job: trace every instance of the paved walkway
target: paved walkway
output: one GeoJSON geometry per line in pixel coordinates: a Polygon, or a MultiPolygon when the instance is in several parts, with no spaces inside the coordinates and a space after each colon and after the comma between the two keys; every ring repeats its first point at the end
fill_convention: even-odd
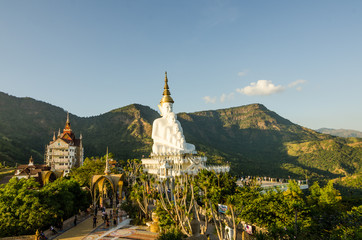
{"type": "Polygon", "coordinates": [[[76,240],[104,240],[108,239],[117,240],[137,240],[157,240],[158,234],[147,231],[146,227],[142,226],[134,226],[130,225],[130,219],[126,219],[122,221],[116,226],[106,227],[100,215],[97,216],[97,221],[99,225],[95,228],[93,228],[93,219],[94,218],[90,217],[81,222],[76,226],[61,234],[49,239],[76,240]]]}
{"type": "MultiPolygon", "coordinates": [[[[82,239],[94,230],[93,225],[93,219],[92,217],[88,217],[88,218],[78,224],[76,225],[78,226],[73,227],[60,235],[53,238],[51,239],[59,239],[76,240],[80,240],[82,239]]],[[[97,218],[98,223],[102,222],[101,216],[98,215],[97,218]]]]}
{"type": "Polygon", "coordinates": [[[128,225],[130,221],[130,219],[126,219],[118,226],[108,230],[101,227],[100,229],[92,233],[83,239],[84,240],[156,240],[158,236],[158,234],[150,232],[149,232],[145,226],[134,226],[128,225]]]}

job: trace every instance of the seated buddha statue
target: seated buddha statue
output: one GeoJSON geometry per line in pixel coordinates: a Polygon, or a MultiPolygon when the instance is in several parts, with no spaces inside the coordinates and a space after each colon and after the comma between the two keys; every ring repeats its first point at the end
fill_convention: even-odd
{"type": "Polygon", "coordinates": [[[168,86],[167,71],[165,77],[165,85],[163,94],[163,98],[158,106],[161,113],[161,118],[154,119],[152,130],[152,138],[154,142],[153,145],[152,150],[154,154],[182,153],[191,153],[195,151],[195,146],[192,144],[186,143],[185,138],[183,134],[183,130],[180,123],[177,119],[176,115],[173,111],[173,104],[174,102],[170,95],[171,95],[168,86]]]}

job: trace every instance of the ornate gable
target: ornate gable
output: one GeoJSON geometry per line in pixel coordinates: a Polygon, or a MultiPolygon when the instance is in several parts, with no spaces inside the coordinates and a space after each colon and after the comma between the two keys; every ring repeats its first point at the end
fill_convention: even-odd
{"type": "Polygon", "coordinates": [[[75,137],[73,133],[63,133],[60,138],[63,140],[68,141],[69,141],[69,142],[74,140],[75,137]]]}
{"type": "Polygon", "coordinates": [[[69,143],[63,139],[61,138],[59,138],[57,139],[50,144],[49,147],[53,148],[56,147],[68,147],[69,145],[69,143]]]}

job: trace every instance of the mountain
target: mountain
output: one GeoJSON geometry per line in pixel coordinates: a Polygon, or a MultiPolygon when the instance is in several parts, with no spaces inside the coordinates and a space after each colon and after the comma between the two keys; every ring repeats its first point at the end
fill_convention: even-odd
{"type": "Polygon", "coordinates": [[[329,134],[335,136],[348,138],[351,137],[355,137],[362,138],[362,132],[354,130],[344,129],[335,129],[325,128],[321,128],[316,130],[317,132],[325,134],[329,134]]]}
{"type": "Polygon", "coordinates": [[[239,175],[269,175],[285,177],[292,175],[302,177],[334,178],[348,174],[359,173],[362,160],[362,139],[345,139],[319,133],[295,124],[271,111],[259,104],[252,104],[247,106],[211,111],[206,111],[194,113],[182,113],[177,116],[184,129],[186,138],[190,142],[195,143],[199,149],[207,153],[211,161],[217,163],[228,161],[232,163],[232,173],[239,175]]]}
{"type": "MultiPolygon", "coordinates": [[[[0,92],[0,162],[5,161],[12,165],[19,163],[26,163],[32,154],[36,162],[43,161],[43,156],[45,147],[52,139],[53,133],[64,128],[66,117],[66,112],[62,109],[47,103],[28,98],[19,98],[5,94],[0,92]]],[[[159,116],[157,112],[148,107],[136,104],[114,110],[98,116],[83,118],[70,114],[71,127],[78,137],[81,132],[84,140],[85,152],[85,156],[103,155],[107,147],[116,154],[117,157],[125,159],[130,158],[139,157],[150,152],[152,140],[150,136],[151,134],[153,120],[159,116]]]]}
{"type": "MultiPolygon", "coordinates": [[[[208,164],[219,164],[227,162],[231,163],[231,172],[236,175],[256,175],[282,177],[292,176],[296,177],[323,178],[330,179],[360,173],[362,164],[362,139],[356,138],[341,138],[319,133],[295,124],[284,118],[260,104],[252,104],[246,106],[210,111],[204,111],[192,113],[178,113],[178,119],[182,125],[187,142],[195,144],[200,154],[205,154],[208,158],[208,164]]],[[[52,138],[54,131],[63,130],[66,118],[66,112],[62,109],[47,103],[28,98],[17,98],[0,92],[0,162],[6,161],[10,166],[16,163],[26,163],[31,155],[40,163],[43,159],[44,147],[52,138]]],[[[137,104],[133,104],[93,117],[80,117],[70,114],[71,127],[77,136],[82,133],[84,142],[85,156],[104,156],[107,146],[117,159],[141,158],[150,154],[152,144],[151,133],[153,120],[159,117],[158,113],[149,107],[137,104]]]]}

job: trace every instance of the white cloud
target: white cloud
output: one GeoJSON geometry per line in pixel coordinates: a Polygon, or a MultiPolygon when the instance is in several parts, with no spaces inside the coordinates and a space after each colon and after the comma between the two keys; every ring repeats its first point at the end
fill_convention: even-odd
{"type": "MultiPolygon", "coordinates": [[[[306,83],[306,80],[300,79],[298,80],[297,80],[289,84],[288,87],[291,88],[296,86],[302,84],[306,83]]],[[[297,91],[299,87],[301,89],[300,85],[297,89],[297,91]]]]}
{"type": "Polygon", "coordinates": [[[276,86],[269,80],[258,80],[255,84],[255,82],[252,82],[250,85],[240,89],[236,89],[236,91],[242,94],[249,95],[249,96],[258,95],[264,95],[264,96],[273,94],[284,91],[285,89],[286,88],[280,85],[276,86]]]}
{"type": "Polygon", "coordinates": [[[216,101],[216,97],[204,96],[203,99],[205,102],[206,103],[210,103],[214,104],[216,101]]]}
{"type": "Polygon", "coordinates": [[[233,99],[235,94],[233,92],[229,94],[227,94],[223,93],[220,98],[220,102],[222,103],[226,100],[230,100],[233,99]]]}

